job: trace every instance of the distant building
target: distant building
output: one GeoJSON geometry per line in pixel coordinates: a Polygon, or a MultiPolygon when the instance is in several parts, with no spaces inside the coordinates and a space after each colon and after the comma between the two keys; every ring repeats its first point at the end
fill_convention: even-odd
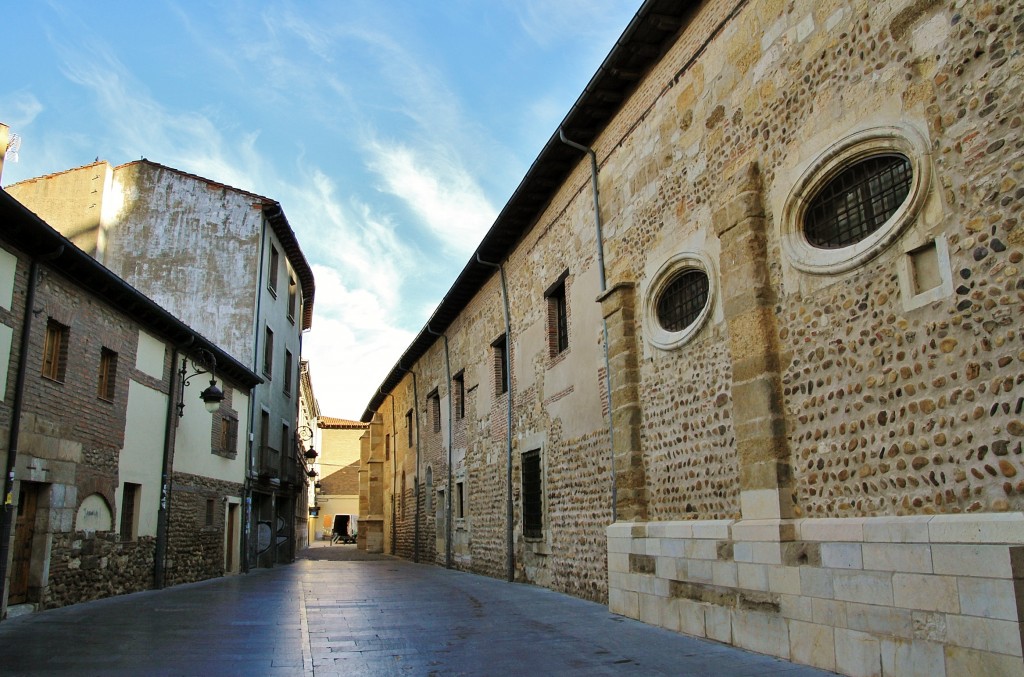
{"type": "Polygon", "coordinates": [[[469,571],[528,582],[608,604],[613,613],[846,674],[1022,675],[1024,504],[1024,162],[1021,36],[1024,3],[945,2],[646,1],[546,145],[428,322],[374,393],[362,418],[371,428],[362,467],[368,478],[359,528],[373,547],[469,571]]]}
{"type": "Polygon", "coordinates": [[[57,607],[112,595],[210,578],[240,571],[248,413],[251,389],[261,381],[250,369],[90,257],[11,197],[0,190],[0,459],[4,464],[2,530],[0,549],[1,618],[9,607],[36,609],[57,607]],[[203,365],[207,373],[196,373],[196,363],[203,365]],[[202,394],[214,409],[208,412],[202,394]]]}
{"type": "Polygon", "coordinates": [[[316,530],[322,536],[329,539],[335,514],[359,515],[359,479],[361,439],[366,435],[368,425],[357,421],[321,416],[318,423],[320,429],[319,486],[316,492],[316,504],[320,510],[316,530]]]}
{"type": "Polygon", "coordinates": [[[314,277],[280,205],[273,200],[142,159],[116,167],[100,162],[8,186],[8,191],[116,274],[213,340],[265,379],[254,389],[250,410],[243,412],[251,432],[248,489],[252,502],[246,533],[249,565],[267,566],[292,559],[298,540],[305,537],[295,530],[295,515],[305,501],[305,477],[296,439],[301,334],[311,326],[314,291],[314,277]]]}

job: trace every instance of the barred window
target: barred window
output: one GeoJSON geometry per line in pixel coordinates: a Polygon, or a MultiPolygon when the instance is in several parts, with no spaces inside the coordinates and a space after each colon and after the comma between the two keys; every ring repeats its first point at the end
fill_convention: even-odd
{"type": "Polygon", "coordinates": [[[879,229],[893,216],[909,195],[912,178],[911,162],[905,156],[898,154],[885,154],[870,157],[846,168],[821,188],[810,202],[804,217],[804,233],[810,245],[824,249],[837,249],[858,243],[879,229]]]}
{"type": "Polygon", "coordinates": [[[523,511],[523,532],[525,537],[538,538],[543,537],[543,513],[542,480],[540,456],[540,450],[536,449],[522,454],[522,489],[523,511]]]}
{"type": "Polygon", "coordinates": [[[709,295],[709,277],[703,270],[688,268],[680,271],[666,284],[658,298],[656,312],[659,323],[667,332],[680,332],[695,323],[707,304],[709,295]]]}

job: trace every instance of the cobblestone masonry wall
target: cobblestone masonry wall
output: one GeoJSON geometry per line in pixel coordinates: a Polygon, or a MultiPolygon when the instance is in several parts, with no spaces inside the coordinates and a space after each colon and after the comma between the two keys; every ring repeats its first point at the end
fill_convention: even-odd
{"type": "Polygon", "coordinates": [[[169,529],[166,577],[169,584],[193,582],[223,575],[225,560],[225,496],[242,496],[243,484],[176,472],[172,477],[171,516],[169,529]],[[207,502],[213,500],[212,524],[206,524],[207,502]]]}
{"type": "Polygon", "coordinates": [[[150,589],[153,584],[153,562],[155,538],[144,537],[134,541],[121,541],[117,532],[86,533],[82,532],[53,533],[51,546],[50,577],[42,604],[42,608],[55,608],[106,597],[150,589]]]}

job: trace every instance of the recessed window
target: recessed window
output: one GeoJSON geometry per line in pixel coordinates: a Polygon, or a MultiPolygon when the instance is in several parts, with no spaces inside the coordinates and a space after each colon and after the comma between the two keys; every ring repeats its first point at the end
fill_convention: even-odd
{"type": "Polygon", "coordinates": [[[283,382],[283,393],[290,396],[292,389],[293,356],[290,350],[285,350],[285,358],[283,382]]]}
{"type": "Polygon", "coordinates": [[[455,517],[460,519],[465,517],[464,508],[465,503],[464,486],[464,482],[456,482],[456,492],[454,509],[455,517]]]}
{"type": "Polygon", "coordinates": [[[413,411],[412,408],[406,412],[405,420],[406,418],[407,438],[407,443],[408,447],[412,447],[414,443],[413,411]]]}
{"type": "Polygon", "coordinates": [[[391,435],[386,433],[385,438],[385,460],[390,460],[391,446],[391,435]]]}
{"type": "Polygon", "coordinates": [[[263,360],[263,374],[269,378],[271,377],[273,364],[274,340],[274,331],[268,327],[265,330],[265,338],[263,360]]]}
{"type": "Polygon", "coordinates": [[[210,527],[214,526],[215,510],[215,499],[206,499],[205,527],[210,527]]]}
{"type": "Polygon", "coordinates": [[[541,538],[543,534],[543,513],[542,482],[540,449],[522,453],[522,476],[523,530],[524,536],[530,538],[541,538]]]}
{"type": "Polygon", "coordinates": [[[707,304],[709,293],[709,278],[702,269],[688,268],[677,272],[665,286],[657,299],[657,317],[662,328],[669,332],[683,331],[694,323],[707,304]]]}
{"type": "Polygon", "coordinates": [[[696,336],[710,316],[714,301],[715,289],[712,263],[706,256],[696,253],[680,253],[667,260],[654,276],[644,296],[644,331],[649,341],[656,347],[667,350],[679,347],[696,336]]]}
{"type": "Polygon", "coordinates": [[[568,314],[565,279],[566,272],[556,284],[547,291],[545,295],[547,302],[547,329],[549,352],[549,357],[555,357],[568,349],[569,342],[568,331],[568,314]]]}
{"type": "Polygon", "coordinates": [[[276,297],[278,282],[278,276],[280,260],[279,252],[275,246],[271,245],[271,251],[268,272],[268,290],[276,297]]]}
{"type": "Polygon", "coordinates": [[[97,396],[101,399],[112,402],[115,396],[115,392],[117,369],[117,353],[106,348],[101,348],[100,365],[98,377],[97,396]]]}
{"type": "Polygon", "coordinates": [[[897,154],[884,154],[862,160],[845,169],[825,185],[809,203],[804,219],[804,233],[811,246],[826,249],[842,248],[862,241],[880,228],[892,217],[908,196],[912,177],[911,165],[907,157],[897,154]]]}
{"type": "Polygon", "coordinates": [[[854,133],[840,140],[816,156],[802,172],[785,203],[781,215],[783,233],[782,246],[789,262],[797,269],[811,274],[834,275],[849,271],[876,256],[897,240],[921,212],[927,198],[930,181],[930,155],[927,140],[910,126],[871,128],[854,133]]]}
{"type": "Polygon", "coordinates": [[[232,416],[222,416],[221,418],[218,448],[222,453],[229,454],[236,453],[237,449],[238,429],[238,419],[232,416]]]}
{"type": "Polygon", "coordinates": [[[69,327],[50,318],[47,323],[44,344],[42,370],[42,376],[52,380],[60,382],[64,381],[67,363],[68,349],[69,327]]]}
{"type": "Polygon", "coordinates": [[[295,317],[297,316],[298,296],[297,285],[294,277],[289,277],[288,296],[288,319],[293,322],[295,317]]]}
{"type": "Polygon", "coordinates": [[[492,343],[494,378],[494,390],[497,395],[501,395],[508,392],[508,358],[506,348],[506,337],[504,334],[492,343]]]}
{"type": "Polygon", "coordinates": [[[462,420],[465,416],[465,393],[464,372],[461,371],[452,377],[453,398],[454,412],[456,419],[462,420]]]}
{"type": "Polygon", "coordinates": [[[428,405],[428,414],[432,423],[432,428],[435,433],[441,431],[441,421],[440,400],[438,391],[436,389],[427,395],[428,405]]]}

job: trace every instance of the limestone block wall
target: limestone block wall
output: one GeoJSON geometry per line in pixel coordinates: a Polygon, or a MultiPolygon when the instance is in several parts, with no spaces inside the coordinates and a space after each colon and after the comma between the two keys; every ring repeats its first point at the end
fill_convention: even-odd
{"type": "Polygon", "coordinates": [[[611,611],[668,628],[849,675],[909,674],[948,675],[981,674],[1022,675],[1021,624],[1024,611],[1024,515],[1013,514],[804,519],[792,521],[786,528],[793,540],[780,543],[777,523],[750,521],[714,520],[683,522],[619,523],[608,528],[609,604],[611,611]]]}

